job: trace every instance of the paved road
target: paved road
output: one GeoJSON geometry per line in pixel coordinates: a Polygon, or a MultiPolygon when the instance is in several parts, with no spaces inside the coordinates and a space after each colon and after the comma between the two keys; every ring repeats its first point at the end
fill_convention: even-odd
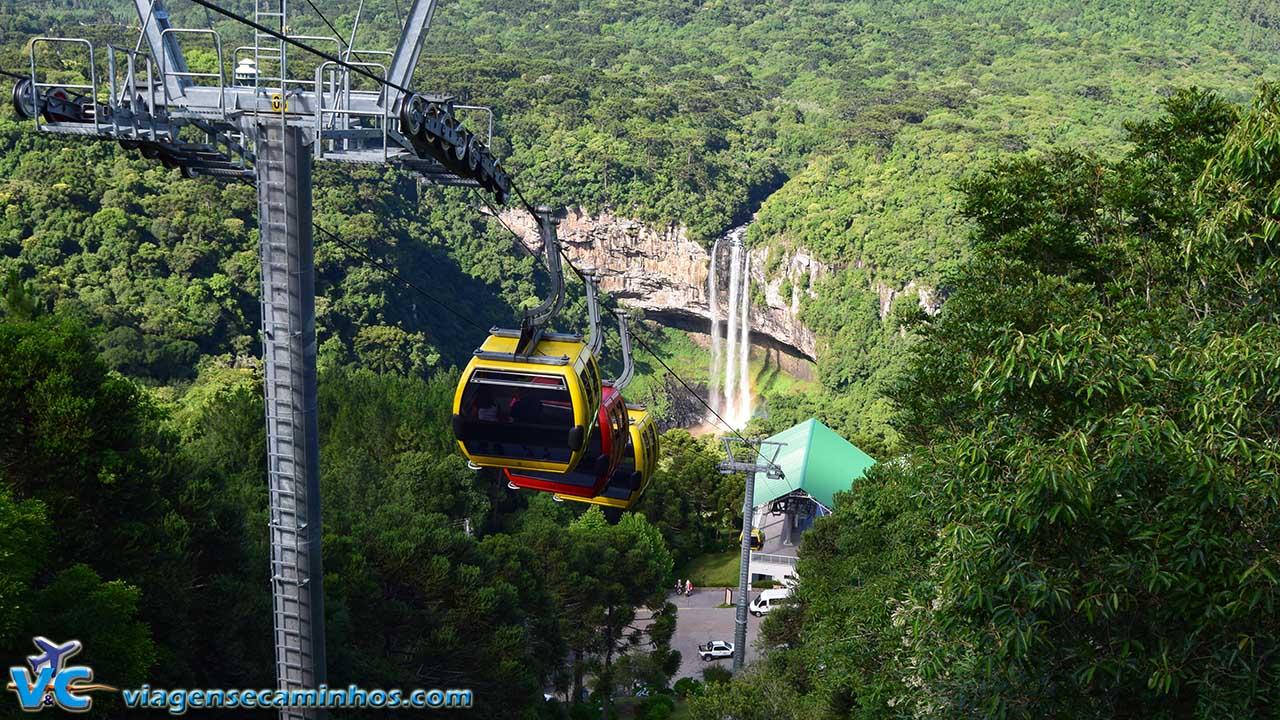
{"type": "MultiPolygon", "coordinates": [[[[691,597],[671,594],[668,599],[678,607],[678,618],[671,649],[679,651],[682,657],[681,665],[672,682],[683,677],[694,677],[701,680],[701,671],[708,665],[717,664],[727,669],[731,668],[732,663],[730,658],[705,662],[697,655],[697,646],[711,640],[722,640],[733,641],[735,625],[735,608],[718,608],[724,601],[724,588],[711,588],[706,590],[696,589],[691,597]]],[[[748,613],[746,663],[751,664],[757,656],[755,645],[762,618],[757,618],[748,613]]],[[[751,597],[755,597],[759,592],[752,592],[751,597]]]]}

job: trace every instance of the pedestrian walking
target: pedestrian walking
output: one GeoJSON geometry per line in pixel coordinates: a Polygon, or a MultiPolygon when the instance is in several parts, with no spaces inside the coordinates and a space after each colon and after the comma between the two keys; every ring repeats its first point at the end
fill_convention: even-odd
{"type": "Polygon", "coordinates": [[[686,581],[686,596],[691,596],[693,589],[693,585],[691,579],[686,581]]]}

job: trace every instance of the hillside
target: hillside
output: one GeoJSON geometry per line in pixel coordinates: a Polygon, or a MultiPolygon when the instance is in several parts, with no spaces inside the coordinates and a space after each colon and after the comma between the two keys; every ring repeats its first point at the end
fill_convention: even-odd
{"type": "MultiPolygon", "coordinates": [[[[771,350],[743,360],[765,402],[744,434],[769,433],[815,416],[880,461],[807,530],[797,548],[795,600],[759,622],[760,661],[732,676],[722,668],[666,690],[677,670],[718,666],[673,650],[676,631],[702,627],[667,596],[674,573],[709,562],[722,570],[740,539],[743,478],[719,473],[719,438],[669,428],[644,499],[621,518],[511,486],[497,468],[469,469],[448,422],[458,372],[487,326],[509,323],[546,287],[545,271],[469,193],[422,186],[399,170],[321,163],[315,178],[320,455],[328,667],[335,684],[474,688],[480,718],[580,720],[626,692],[644,720],[964,719],[1211,720],[1266,717],[1280,688],[1280,449],[1280,211],[1280,88],[1266,77],[1280,59],[1280,13],[1264,0],[983,0],[842,2],[835,0],[451,0],[438,8],[414,85],[497,110],[495,148],[531,201],[568,207],[578,253],[619,276],[638,260],[598,239],[652,249],[643,259],[678,277],[635,333],[660,356],[641,353],[628,400],[647,403],[664,424],[698,425],[699,406],[664,364],[697,387],[712,365],[700,329],[710,249],[736,227],[754,261],[753,304],[796,298],[778,320],[816,362],[771,350]]],[[[113,145],[36,134],[4,104],[0,125],[0,650],[21,659],[35,636],[79,640],[104,683],[177,687],[271,687],[273,666],[255,188],[182,175],[113,145]]],[[[126,0],[0,0],[0,70],[23,70],[30,37],[66,34],[119,44],[134,37],[135,11],[126,0]]],[[[407,0],[367,0],[359,48],[389,48],[407,0]]],[[[245,29],[183,0],[172,0],[175,23],[217,27],[227,48],[247,42],[245,29]]],[[[558,330],[583,325],[581,286],[574,284],[558,330]]],[[[358,2],[316,3],[345,32],[358,2]]],[[[57,79],[75,81],[84,69],[67,56],[45,58],[57,79]]],[[[298,6],[294,32],[328,34],[326,21],[298,6]]],[[[102,695],[88,718],[125,715],[118,699],[102,695]]],[[[195,42],[186,49],[193,67],[211,68],[216,56],[195,42]]],[[[605,375],[617,372],[616,338],[607,337],[605,375]]]]}
{"type": "MultiPolygon", "coordinates": [[[[1264,5],[1244,2],[1083,2],[1063,3],[931,2],[484,2],[464,0],[439,7],[419,68],[416,84],[497,109],[497,149],[533,201],[602,208],[657,224],[677,223],[701,243],[759,211],[749,242],[804,249],[836,269],[825,285],[809,289],[802,319],[819,334],[822,393],[774,402],[780,422],[789,421],[796,402],[881,454],[897,446],[879,397],[904,340],[879,317],[878,297],[912,283],[935,287],[966,252],[964,221],[957,215],[957,184],[978,164],[1004,154],[1083,146],[1108,155],[1124,149],[1123,123],[1147,116],[1173,88],[1198,84],[1239,102],[1280,54],[1280,40],[1264,5]]],[[[112,330],[126,325],[142,337],[117,333],[135,373],[166,378],[204,353],[246,352],[252,288],[229,246],[250,250],[252,226],[243,202],[228,202],[241,216],[214,217],[199,250],[203,266],[184,261],[162,271],[235,286],[237,307],[221,317],[212,296],[229,290],[111,290],[77,270],[56,281],[46,273],[72,267],[77,253],[9,249],[2,262],[37,281],[39,292],[65,297],[68,286],[92,285],[93,305],[125,297],[135,310],[89,310],[112,330]],[[145,295],[172,308],[185,304],[198,319],[157,312],[145,325],[132,316],[145,295]]],[[[316,194],[322,218],[352,241],[395,236],[389,259],[456,296],[478,292],[495,299],[484,313],[497,319],[529,294],[531,273],[493,230],[435,194],[382,193],[357,202],[334,202],[350,178],[329,174],[316,194]]],[[[447,365],[465,354],[446,313],[426,322],[378,270],[350,268],[354,257],[321,241],[323,256],[339,260],[326,268],[334,363],[355,361],[420,373],[441,352],[447,365]]],[[[21,43],[36,32],[108,35],[136,22],[131,4],[63,2],[34,8],[11,3],[1,13],[4,66],[23,67],[21,43]]],[[[385,0],[366,4],[358,47],[390,47],[402,8],[385,0]]],[[[156,207],[137,197],[120,209],[159,253],[193,254],[146,217],[156,207]]],[[[227,48],[248,40],[245,29],[189,3],[174,2],[175,21],[219,28],[227,48]]],[[[157,179],[130,192],[186,197],[239,191],[160,189],[158,170],[139,164],[134,171],[157,179]]],[[[325,4],[327,19],[345,32],[354,20],[355,3],[325,4]]],[[[37,225],[66,222],[22,212],[26,225],[9,236],[43,236],[37,225]]],[[[299,32],[327,33],[324,22],[303,7],[295,20],[299,32]]],[[[71,182],[87,215],[99,212],[95,191],[71,182]]],[[[109,149],[85,149],[76,163],[99,164],[115,156],[109,149]]],[[[47,140],[11,138],[13,148],[54,146],[47,140]]],[[[58,172],[26,155],[31,175],[58,172]]],[[[228,5],[251,14],[250,2],[228,5]]],[[[381,186],[406,190],[402,180],[381,186]]],[[[200,63],[200,47],[187,50],[200,63]]]]}

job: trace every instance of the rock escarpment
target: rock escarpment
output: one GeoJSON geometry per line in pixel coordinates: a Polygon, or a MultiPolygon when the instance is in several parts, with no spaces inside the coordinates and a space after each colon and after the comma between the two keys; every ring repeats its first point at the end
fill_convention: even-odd
{"type": "MultiPolygon", "coordinates": [[[[693,332],[709,332],[708,277],[711,251],[688,237],[684,227],[676,225],[657,227],[607,212],[589,213],[577,207],[562,210],[557,232],[567,255],[580,269],[592,268],[602,275],[601,287],[625,305],[643,309],[648,316],[693,332]]],[[[753,344],[764,345],[814,361],[817,353],[817,337],[800,319],[802,296],[814,297],[814,288],[834,270],[801,249],[767,246],[750,250],[753,295],[751,327],[753,344]]],[[[881,317],[886,317],[895,297],[915,295],[924,311],[935,314],[943,301],[935,289],[912,282],[900,289],[877,283],[874,291],[879,294],[881,317]]],[[[541,249],[534,220],[525,212],[512,209],[502,212],[502,220],[519,233],[528,248],[541,249]]],[[[717,259],[722,288],[720,318],[725,321],[724,292],[729,254],[723,245],[717,259]]]]}
{"type": "MultiPolygon", "coordinates": [[[[602,275],[601,287],[625,304],[689,330],[705,333],[709,331],[708,281],[710,250],[689,239],[683,226],[652,227],[636,220],[605,213],[590,214],[578,209],[568,209],[561,218],[557,232],[568,257],[580,268],[593,268],[602,275]]],[[[799,320],[801,276],[808,278],[802,286],[810,287],[829,270],[802,252],[784,257],[775,266],[775,277],[766,283],[764,270],[768,265],[768,247],[752,250],[752,285],[756,292],[763,288],[766,305],[752,304],[752,342],[776,345],[789,352],[814,360],[816,353],[816,338],[799,320]],[[790,297],[784,297],[783,288],[790,289],[790,297]]],[[[536,248],[539,244],[534,220],[523,211],[506,210],[501,218],[521,235],[527,247],[536,248]]],[[[722,252],[720,259],[722,272],[728,254],[722,252]]]]}

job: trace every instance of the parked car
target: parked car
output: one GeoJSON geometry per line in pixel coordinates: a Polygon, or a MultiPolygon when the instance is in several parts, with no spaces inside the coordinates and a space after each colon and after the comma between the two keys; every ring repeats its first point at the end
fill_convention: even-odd
{"type": "Polygon", "coordinates": [[[781,589],[765,590],[750,603],[749,610],[753,615],[759,617],[769,612],[775,607],[783,602],[791,595],[792,589],[790,588],[781,589]]]}
{"type": "Polygon", "coordinates": [[[734,650],[734,643],[720,640],[713,640],[698,647],[699,654],[703,661],[708,661],[732,657],[734,650]]]}

